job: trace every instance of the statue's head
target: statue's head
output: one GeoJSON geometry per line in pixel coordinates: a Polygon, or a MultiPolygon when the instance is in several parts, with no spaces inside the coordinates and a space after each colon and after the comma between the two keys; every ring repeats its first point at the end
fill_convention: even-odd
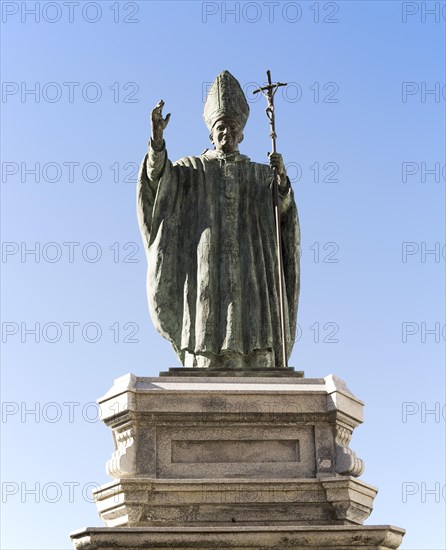
{"type": "Polygon", "coordinates": [[[239,82],[233,77],[229,71],[225,70],[216,77],[209,90],[205,103],[203,115],[207,126],[211,133],[210,138],[216,149],[226,152],[231,152],[237,150],[239,144],[243,139],[243,130],[249,115],[249,107],[244,93],[240,86],[239,82]]]}
{"type": "Polygon", "coordinates": [[[242,129],[237,120],[229,117],[223,117],[216,122],[211,130],[210,139],[217,151],[221,151],[225,153],[230,153],[235,151],[238,149],[238,145],[243,139],[243,134],[242,129]]]}

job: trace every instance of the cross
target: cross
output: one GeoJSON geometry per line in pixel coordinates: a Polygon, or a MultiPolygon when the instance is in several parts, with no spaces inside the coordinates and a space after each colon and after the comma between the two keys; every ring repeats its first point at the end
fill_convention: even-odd
{"type": "MultiPolygon", "coordinates": [[[[275,222],[277,254],[278,262],[279,294],[279,302],[283,363],[284,368],[288,368],[288,359],[286,335],[285,314],[284,276],[280,215],[279,205],[278,178],[277,169],[273,168],[273,205],[275,222]]],[[[268,105],[266,109],[266,113],[270,123],[270,135],[272,143],[272,153],[276,153],[276,140],[277,136],[275,129],[274,96],[278,88],[288,84],[279,82],[273,84],[271,80],[271,75],[270,70],[267,70],[268,85],[257,89],[253,93],[255,94],[261,92],[267,99],[268,105]]]]}

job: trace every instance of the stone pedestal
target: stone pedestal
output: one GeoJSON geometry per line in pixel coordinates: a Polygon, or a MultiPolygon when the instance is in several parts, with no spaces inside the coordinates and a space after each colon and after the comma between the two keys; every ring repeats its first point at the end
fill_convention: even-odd
{"type": "Polygon", "coordinates": [[[147,550],[157,549],[182,550],[247,549],[251,550],[270,549],[281,550],[285,549],[340,550],[354,549],[369,550],[395,550],[400,546],[405,530],[390,526],[294,527],[267,526],[263,527],[190,528],[88,528],[71,534],[76,550],[147,550]]]}
{"type": "Polygon", "coordinates": [[[352,394],[343,381],[333,376],[322,379],[305,379],[298,376],[281,378],[193,377],[168,376],[155,378],[141,378],[130,374],[116,380],[114,386],[99,402],[103,421],[112,428],[116,450],[107,464],[107,472],[114,480],[94,492],[99,513],[108,528],[90,528],[72,534],[75,548],[85,550],[160,548],[307,548],[339,550],[347,548],[381,549],[399,548],[404,530],[388,526],[366,527],[361,525],[370,514],[377,489],[355,478],[363,472],[363,463],[349,447],[352,431],[362,422],[363,403],[352,394]]]}

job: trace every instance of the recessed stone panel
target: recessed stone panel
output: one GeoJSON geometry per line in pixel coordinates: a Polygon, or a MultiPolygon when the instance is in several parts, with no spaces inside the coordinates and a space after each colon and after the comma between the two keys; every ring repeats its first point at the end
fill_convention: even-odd
{"type": "Polygon", "coordinates": [[[256,427],[241,426],[237,424],[227,425],[175,428],[168,426],[159,426],[157,434],[157,478],[173,479],[198,478],[207,479],[251,477],[257,478],[265,476],[276,478],[314,477],[316,465],[313,426],[274,427],[270,426],[256,427]]]}
{"type": "Polygon", "coordinates": [[[268,462],[272,463],[281,462],[299,462],[299,442],[291,440],[210,440],[199,441],[174,440],[171,445],[172,452],[171,459],[172,463],[243,463],[268,462]]]}

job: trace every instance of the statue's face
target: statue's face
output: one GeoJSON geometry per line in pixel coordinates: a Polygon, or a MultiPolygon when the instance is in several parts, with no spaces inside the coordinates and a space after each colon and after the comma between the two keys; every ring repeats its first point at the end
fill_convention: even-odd
{"type": "Polygon", "coordinates": [[[238,149],[238,145],[242,140],[243,135],[241,127],[235,119],[224,118],[218,121],[217,121],[212,129],[211,140],[217,151],[221,151],[226,153],[230,153],[238,149]]]}

